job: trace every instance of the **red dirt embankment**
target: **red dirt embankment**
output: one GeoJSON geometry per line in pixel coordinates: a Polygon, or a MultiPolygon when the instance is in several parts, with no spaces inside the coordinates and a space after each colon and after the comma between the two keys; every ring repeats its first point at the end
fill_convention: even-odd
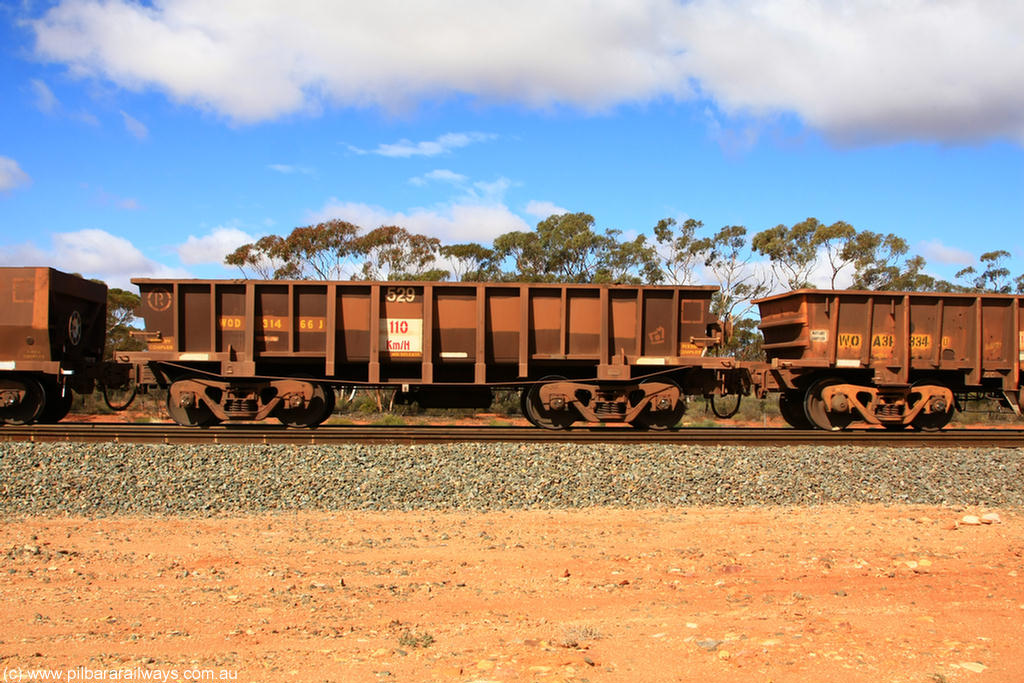
{"type": "Polygon", "coordinates": [[[852,508],[521,511],[494,513],[311,513],[220,519],[109,518],[105,519],[33,518],[7,521],[0,532],[3,559],[0,651],[7,676],[42,669],[110,676],[112,671],[147,671],[183,677],[205,670],[238,681],[702,681],[871,681],[1012,683],[1024,680],[1024,557],[1024,528],[1018,511],[1000,510],[1001,524],[957,527],[957,519],[988,511],[913,507],[856,507],[852,508]]]}

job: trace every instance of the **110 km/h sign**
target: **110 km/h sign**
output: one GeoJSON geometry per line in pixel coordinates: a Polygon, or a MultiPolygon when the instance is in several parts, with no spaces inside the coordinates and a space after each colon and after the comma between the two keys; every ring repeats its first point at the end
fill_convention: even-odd
{"type": "Polygon", "coordinates": [[[418,357],[422,355],[423,321],[419,318],[388,318],[380,320],[380,347],[382,352],[394,357],[418,357]]]}

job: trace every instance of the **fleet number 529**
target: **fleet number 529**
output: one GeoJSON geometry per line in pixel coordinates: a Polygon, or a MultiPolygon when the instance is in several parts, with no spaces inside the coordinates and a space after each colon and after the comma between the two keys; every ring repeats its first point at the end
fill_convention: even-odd
{"type": "Polygon", "coordinates": [[[414,287],[387,287],[385,294],[385,298],[387,302],[411,302],[415,301],[416,291],[414,287]]]}

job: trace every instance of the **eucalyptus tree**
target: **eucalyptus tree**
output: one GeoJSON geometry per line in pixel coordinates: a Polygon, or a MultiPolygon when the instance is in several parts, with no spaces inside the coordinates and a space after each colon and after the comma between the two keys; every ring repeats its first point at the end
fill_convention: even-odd
{"type": "Polygon", "coordinates": [[[703,259],[697,234],[703,227],[703,222],[689,217],[681,225],[672,217],[660,220],[653,228],[662,270],[666,280],[674,284],[693,284],[695,269],[703,259]]]}
{"type": "Polygon", "coordinates": [[[857,233],[847,222],[840,221],[827,225],[815,218],[810,217],[790,227],[782,224],[755,234],[751,242],[753,250],[768,257],[775,277],[782,286],[788,289],[813,287],[812,277],[815,272],[827,268],[830,288],[835,289],[840,271],[853,264],[844,255],[847,246],[857,233]]]}
{"type": "Polygon", "coordinates": [[[594,231],[594,217],[585,213],[553,214],[538,223],[534,231],[512,231],[499,236],[493,241],[495,262],[511,267],[501,275],[506,280],[583,283],[592,282],[624,282],[628,283],[659,282],[662,278],[656,250],[643,235],[624,242],[621,238],[622,232],[616,229],[607,229],[602,232],[594,231]]]}
{"type": "Polygon", "coordinates": [[[968,291],[1000,293],[1024,293],[1024,274],[1011,281],[1011,271],[1004,263],[1011,256],[1010,252],[1001,249],[984,253],[979,258],[979,265],[981,272],[973,266],[969,266],[957,272],[955,276],[956,280],[965,280],[964,289],[968,291]]]}
{"type": "Polygon", "coordinates": [[[412,232],[397,226],[382,226],[363,235],[355,240],[355,252],[362,260],[361,267],[354,278],[369,280],[443,280],[448,278],[448,271],[436,267],[436,261],[440,253],[441,244],[440,239],[412,232]]]}
{"type": "Polygon", "coordinates": [[[842,254],[843,258],[851,262],[854,269],[851,289],[920,291],[935,288],[936,280],[924,273],[925,259],[919,255],[908,255],[909,247],[906,240],[894,234],[882,234],[869,231],[862,231],[856,233],[843,249],[842,254]]]}
{"type": "Polygon", "coordinates": [[[495,280],[499,278],[501,273],[500,268],[496,261],[496,254],[495,250],[476,243],[462,243],[451,245],[442,245],[439,250],[440,255],[450,267],[450,273],[453,278],[460,281],[474,282],[495,280]]]}

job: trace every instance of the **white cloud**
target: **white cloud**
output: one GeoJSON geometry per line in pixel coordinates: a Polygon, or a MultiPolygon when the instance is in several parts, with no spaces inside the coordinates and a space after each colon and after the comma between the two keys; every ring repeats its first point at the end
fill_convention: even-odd
{"type": "Polygon", "coordinates": [[[413,184],[426,184],[427,180],[449,183],[458,190],[458,194],[449,201],[430,207],[418,207],[403,211],[396,211],[363,203],[347,202],[332,197],[320,210],[309,213],[310,222],[316,223],[334,219],[346,220],[367,230],[387,225],[396,225],[417,233],[439,238],[446,243],[474,242],[487,243],[497,236],[509,231],[531,229],[524,220],[507,207],[504,197],[506,190],[515,184],[502,176],[493,181],[470,182],[469,177],[444,169],[437,169],[412,180],[413,184]]]}
{"type": "Polygon", "coordinates": [[[569,213],[568,210],[549,201],[532,200],[528,202],[525,208],[525,212],[530,215],[541,219],[545,219],[552,215],[560,215],[569,213]]]}
{"type": "Polygon", "coordinates": [[[688,91],[678,43],[673,37],[678,7],[670,0],[624,3],[613,0],[522,1],[514,3],[472,3],[450,0],[412,6],[401,0],[381,0],[371,3],[324,3],[317,0],[226,0],[214,3],[197,0],[168,0],[150,5],[118,0],[65,0],[31,23],[36,35],[36,55],[69,65],[75,73],[104,78],[134,90],[158,88],[175,99],[208,108],[241,122],[264,120],[303,110],[316,110],[322,102],[399,109],[420,99],[464,93],[489,100],[522,102],[540,108],[563,102],[590,109],[688,91]]]}
{"type": "Polygon", "coordinates": [[[177,249],[178,256],[182,263],[187,265],[208,264],[223,264],[225,256],[244,244],[253,242],[256,238],[237,228],[229,227],[216,227],[208,234],[201,237],[190,235],[184,244],[180,245],[177,249]]]}
{"type": "Polygon", "coordinates": [[[948,246],[937,240],[926,241],[921,243],[918,249],[919,253],[930,263],[935,262],[943,264],[949,264],[965,266],[975,263],[975,257],[971,252],[955,247],[948,246]]]}
{"type": "Polygon", "coordinates": [[[387,143],[381,144],[375,149],[371,151],[364,150],[350,145],[349,150],[359,154],[374,154],[387,157],[406,158],[417,156],[423,156],[430,157],[449,153],[453,150],[475,143],[483,142],[495,139],[497,135],[477,132],[465,132],[463,133],[449,133],[441,135],[435,140],[415,142],[405,139],[395,143],[387,143]]]}
{"type": "Polygon", "coordinates": [[[47,115],[55,115],[60,114],[70,119],[95,127],[100,125],[99,119],[91,113],[85,110],[71,112],[64,109],[60,101],[45,82],[40,79],[31,79],[29,85],[35,100],[35,105],[38,110],[47,115]]]}
{"type": "Polygon", "coordinates": [[[467,194],[472,197],[477,198],[484,202],[496,203],[502,201],[506,191],[516,183],[505,177],[500,177],[494,181],[478,181],[473,184],[472,189],[467,190],[467,194]]]}
{"type": "Polygon", "coordinates": [[[409,183],[418,186],[424,186],[431,182],[442,182],[458,186],[464,184],[469,180],[467,176],[445,169],[436,169],[421,176],[410,178],[409,183]]]}
{"type": "Polygon", "coordinates": [[[148,138],[149,134],[148,128],[141,122],[122,110],[120,112],[123,118],[125,129],[134,137],[140,140],[144,140],[148,138]]]}
{"type": "Polygon", "coordinates": [[[686,47],[684,70],[699,82],[699,88],[727,112],[766,115],[790,112],[834,138],[850,142],[910,139],[961,141],[993,137],[1024,139],[1024,40],[1024,4],[1011,0],[980,2],[976,0],[905,0],[897,3],[862,0],[835,2],[828,0],[739,0],[724,2],[697,0],[680,7],[679,37],[686,47]]]}
{"type": "Polygon", "coordinates": [[[25,186],[31,183],[31,178],[23,171],[15,160],[4,156],[0,156],[0,193],[7,192],[17,188],[25,186]]]}
{"type": "Polygon", "coordinates": [[[481,203],[470,201],[458,201],[436,208],[415,208],[408,211],[393,211],[363,203],[345,202],[332,198],[318,211],[312,213],[310,222],[320,222],[332,219],[343,219],[369,230],[385,225],[397,225],[414,232],[438,238],[447,243],[473,242],[486,243],[502,233],[514,230],[529,230],[530,226],[502,203],[481,203]]]}
{"type": "MultiPolygon", "coordinates": [[[[323,104],[400,109],[418,101],[460,95],[543,108],[564,104],[589,111],[663,98],[707,97],[724,113],[768,117],[789,113],[835,138],[850,141],[917,139],[959,141],[1004,137],[1024,140],[1024,4],[1013,0],[904,0],[898,4],[873,0],[694,0],[685,3],[672,0],[523,0],[513,3],[440,0],[422,6],[394,0],[365,3],[325,3],[315,0],[220,1],[170,0],[149,4],[117,0],[62,0],[33,22],[37,57],[67,65],[73,74],[102,78],[136,91],[152,88],[239,122],[262,121],[301,111],[318,111],[323,104]]],[[[426,142],[403,141],[378,148],[374,153],[398,156],[442,154],[446,143],[441,138],[426,142]]],[[[755,127],[729,142],[742,145],[755,127]]]]}
{"type": "Polygon", "coordinates": [[[49,114],[54,113],[59,107],[59,102],[46,83],[38,79],[31,79],[30,86],[35,97],[35,102],[37,109],[44,113],[49,114]]]}
{"type": "Polygon", "coordinates": [[[0,265],[27,265],[50,266],[66,272],[76,272],[88,277],[97,277],[112,286],[128,289],[133,287],[129,280],[134,277],[190,277],[185,270],[168,267],[148,258],[128,240],[99,229],[88,229],[70,232],[52,234],[50,248],[41,248],[32,243],[0,246],[0,265]]]}
{"type": "Polygon", "coordinates": [[[52,239],[54,263],[61,269],[85,273],[100,273],[124,275],[144,274],[159,270],[160,266],[147,258],[128,240],[98,229],[87,229],[82,231],[55,234],[52,239]]]}
{"type": "Polygon", "coordinates": [[[31,243],[25,243],[14,245],[0,245],[0,265],[5,266],[37,266],[50,265],[50,254],[31,243]]]}
{"type": "Polygon", "coordinates": [[[287,175],[298,174],[313,175],[314,173],[313,169],[304,166],[288,164],[269,164],[267,168],[276,172],[287,175]]]}

